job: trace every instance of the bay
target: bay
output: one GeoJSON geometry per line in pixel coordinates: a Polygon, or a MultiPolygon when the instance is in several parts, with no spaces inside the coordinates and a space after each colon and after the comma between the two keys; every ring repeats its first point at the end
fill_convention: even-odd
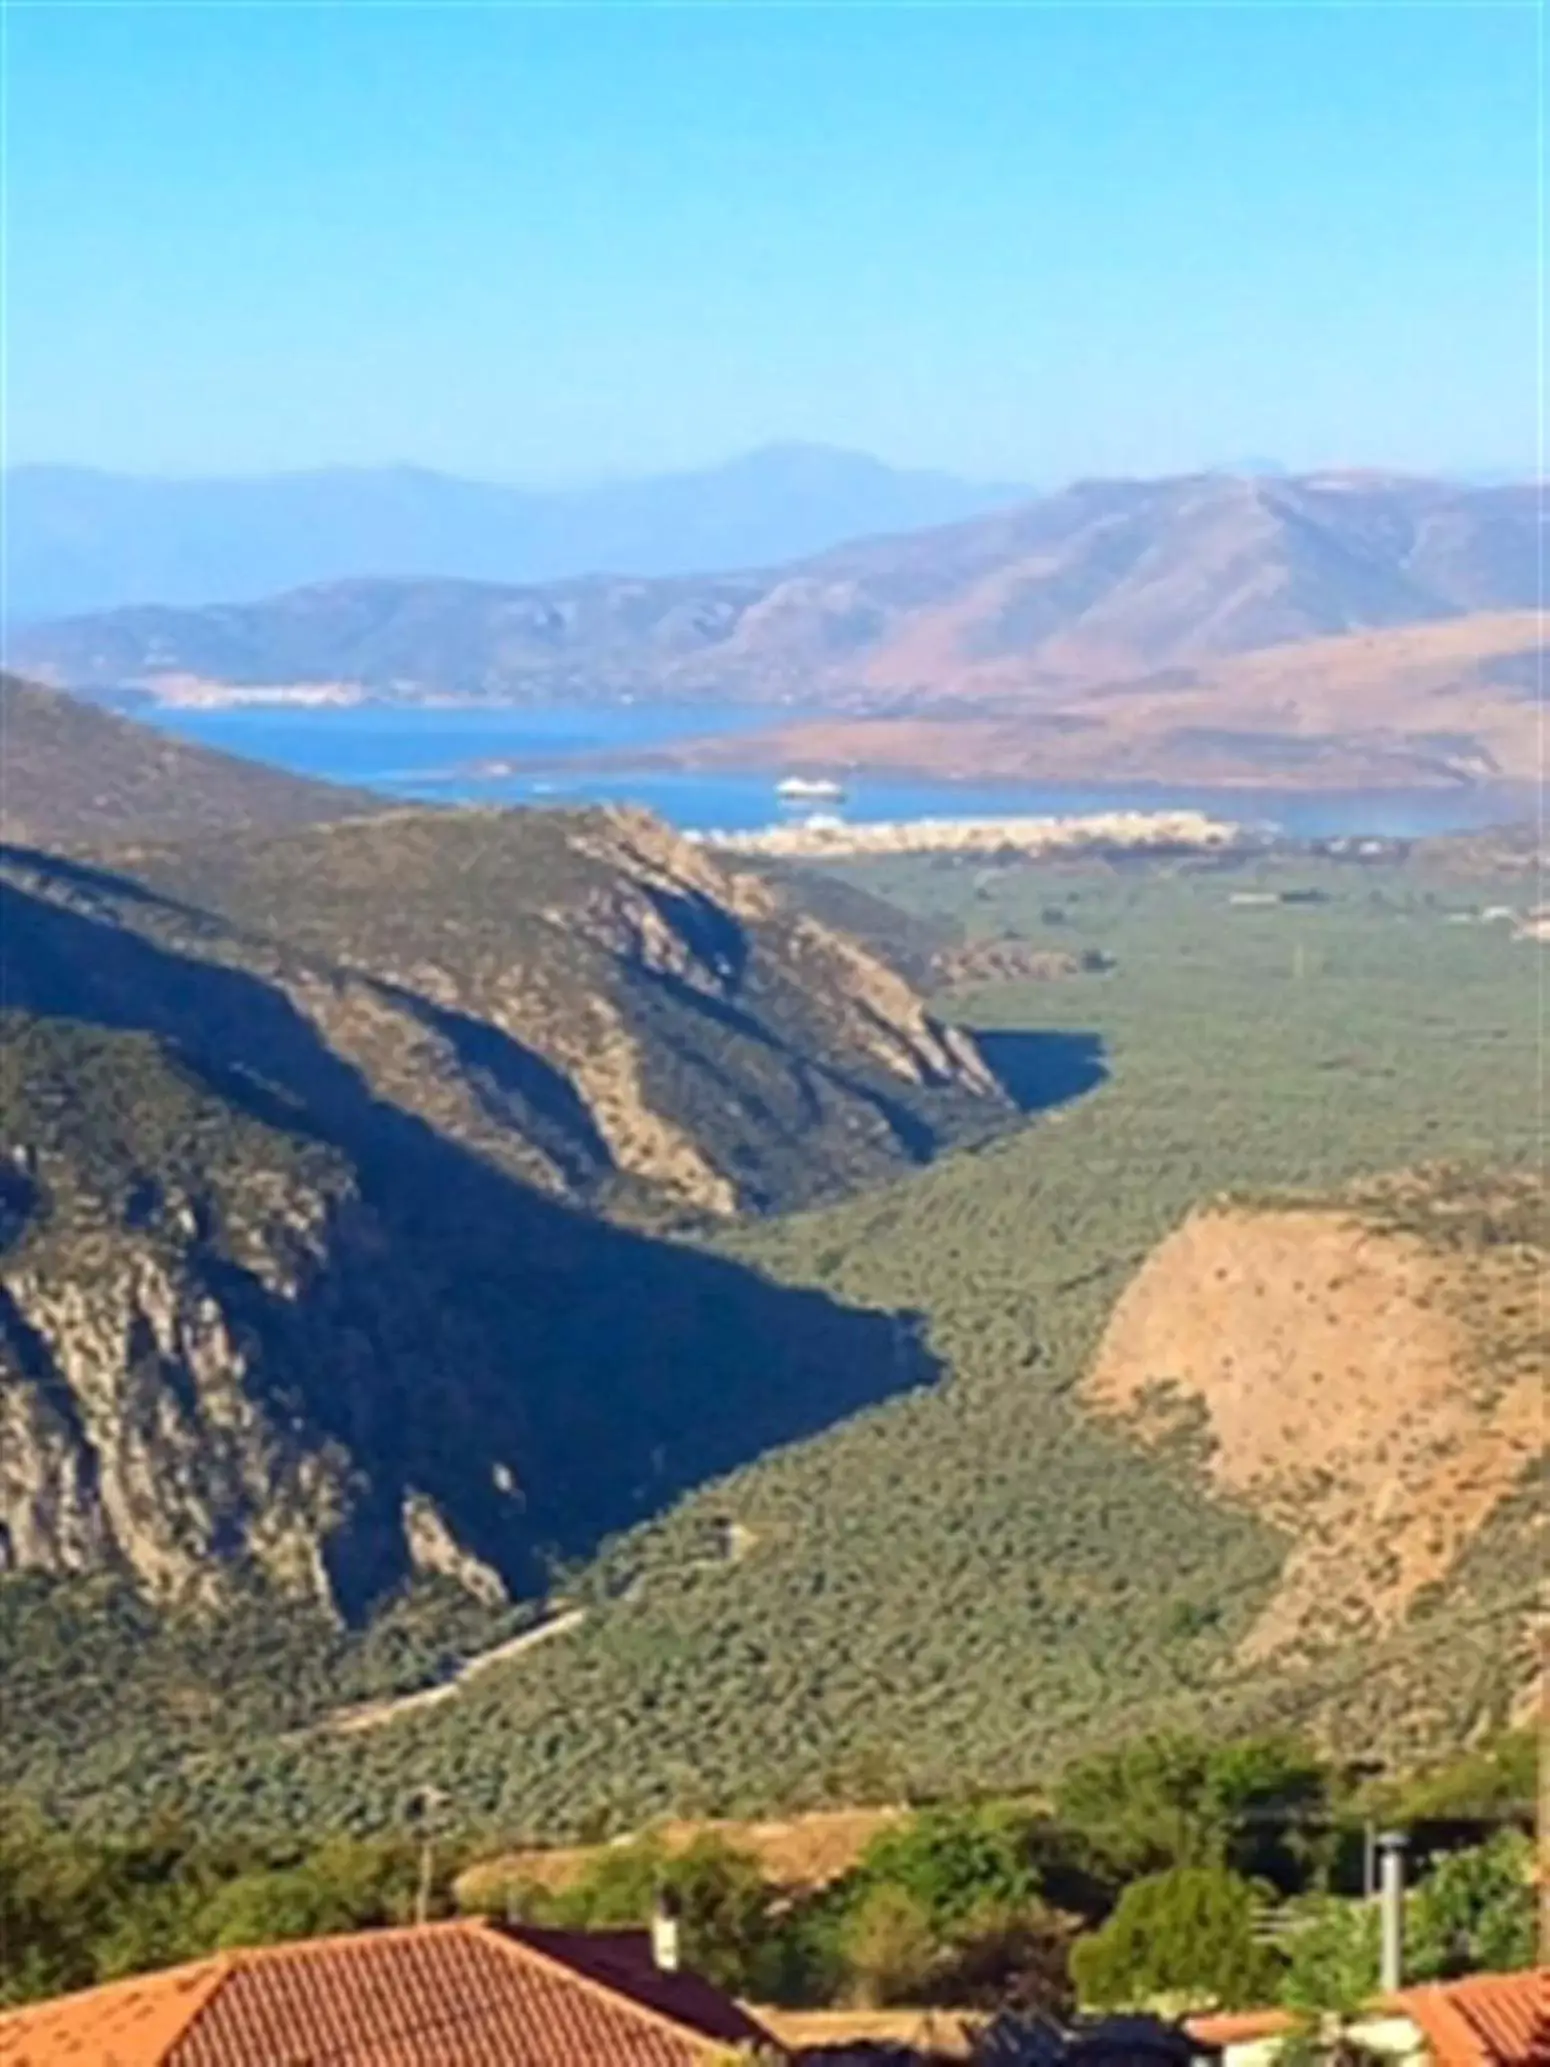
{"type": "MultiPolygon", "coordinates": [[[[753,830],[789,817],[776,798],[773,774],[563,766],[565,758],[601,753],[619,757],[697,735],[766,729],[790,713],[718,706],[402,708],[371,705],[313,708],[249,705],[216,710],[139,706],[136,716],[182,738],[310,776],[375,790],[406,801],[461,801],[540,806],[626,801],[646,806],[684,830],[753,830]],[[473,764],[542,759],[544,769],[485,778],[467,772],[473,764]]],[[[1523,794],[1480,788],[1316,792],[1136,784],[1050,784],[937,781],[861,774],[849,779],[839,815],[860,822],[1190,808],[1308,838],[1354,835],[1409,837],[1482,827],[1532,814],[1523,794]]]]}

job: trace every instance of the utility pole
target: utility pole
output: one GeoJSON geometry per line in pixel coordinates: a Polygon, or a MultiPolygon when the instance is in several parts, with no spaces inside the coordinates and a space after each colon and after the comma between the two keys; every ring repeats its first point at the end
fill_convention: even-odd
{"type": "Polygon", "coordinates": [[[420,1828],[419,1870],[415,1906],[415,1920],[418,1925],[428,1922],[434,1882],[434,1814],[449,1800],[445,1791],[433,1786],[426,1786],[417,1791],[410,1801],[409,1812],[420,1828]]]}
{"type": "Polygon", "coordinates": [[[1380,1985],[1385,1996],[1397,1992],[1403,1985],[1404,1958],[1404,1852],[1407,1840],[1403,1832],[1387,1831],[1380,1834],[1377,1841],[1379,1850],[1381,1949],[1380,1985]]]}

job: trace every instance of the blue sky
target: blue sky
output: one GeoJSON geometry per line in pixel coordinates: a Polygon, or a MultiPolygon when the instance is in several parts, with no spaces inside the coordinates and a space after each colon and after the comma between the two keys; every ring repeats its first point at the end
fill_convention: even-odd
{"type": "Polygon", "coordinates": [[[497,7],[16,5],[8,7],[5,327],[8,457],[180,473],[400,461],[542,482],[699,464],[777,438],[839,442],[903,462],[1050,483],[1079,474],[1164,471],[1247,456],[1423,468],[1533,463],[1536,443],[1536,20],[1531,6],[988,7],[497,7]]]}

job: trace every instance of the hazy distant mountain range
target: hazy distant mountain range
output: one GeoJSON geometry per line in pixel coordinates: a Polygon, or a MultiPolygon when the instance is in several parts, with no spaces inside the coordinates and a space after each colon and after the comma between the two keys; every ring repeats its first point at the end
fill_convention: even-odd
{"type": "Polygon", "coordinates": [[[54,465],[17,467],[6,476],[6,569],[9,612],[18,621],[145,603],[193,605],[248,599],[301,584],[361,577],[452,577],[507,582],[546,581],[600,572],[660,576],[781,562],[866,534],[947,523],[1028,496],[1028,487],[971,482],[944,473],[896,469],[867,456],[817,445],[780,443],[705,470],[549,491],[461,479],[421,468],[330,469],[248,478],[159,480],[54,465]]]}
{"type": "Polygon", "coordinates": [[[1205,474],[1168,480],[1092,482],[943,527],[865,539],[770,569],[657,579],[598,577],[520,586],[449,580],[358,580],[305,587],[260,601],[199,608],[137,607],[18,630],[12,663],[64,686],[217,701],[255,688],[404,703],[729,699],[824,719],[776,742],[740,740],[716,751],[763,762],[934,766],[956,773],[1375,783],[1529,776],[1535,764],[1537,490],[1530,486],[1476,487],[1368,473],[1290,477],[1205,474]],[[922,723],[951,725],[952,737],[925,739],[922,723]]]}

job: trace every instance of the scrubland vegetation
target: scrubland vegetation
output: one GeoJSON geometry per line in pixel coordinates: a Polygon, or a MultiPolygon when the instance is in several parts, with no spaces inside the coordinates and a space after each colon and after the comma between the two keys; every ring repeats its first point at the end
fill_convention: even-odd
{"type": "MultiPolygon", "coordinates": [[[[511,1919],[587,1928],[644,1925],[662,1888],[676,1896],[689,1961],[723,1987],[770,2003],[937,2003],[962,2007],[1137,2006],[1167,1999],[1232,2007],[1277,2000],[1316,2010],[1356,2002],[1375,1985],[1377,1949],[1372,1907],[1362,1896],[1363,1823],[1380,1801],[1295,1739],[1268,1736],[1220,1747],[1180,1736],[1142,1739],[1069,1766],[1044,1804],[994,1799],[928,1808],[880,1830],[844,1875],[821,1888],[774,1886],[751,1851],[710,1832],[671,1852],[654,1833],[600,1849],[564,1889],[481,1878],[480,1902],[511,1919]]],[[[387,1923],[451,1911],[462,1847],[426,1829],[387,1840],[217,1840],[165,1823],[123,1841],[58,1834],[19,1810],[0,1827],[0,2000],[20,2000],[226,1947],[387,1923]]],[[[1494,1808],[1484,1821],[1436,1826],[1450,1848],[1417,1847],[1423,1875],[1410,1899],[1409,1958],[1416,1979],[1532,1961],[1534,1900],[1529,1875],[1530,1741],[1526,1732],[1410,1791],[1472,1796],[1488,1763],[1494,1808]]]]}
{"type": "MultiPolygon", "coordinates": [[[[92,1755],[60,1757],[71,1727],[35,1690],[6,1749],[7,1779],[57,1820],[90,1814],[97,1829],[143,1829],[148,1812],[173,1816],[211,1845],[261,1830],[288,1855],[326,1832],[377,1840],[403,1829],[405,1800],[428,1782],[445,1789],[458,1843],[630,1830],[667,1811],[704,1814],[852,1799],[940,1799],[957,1816],[967,1794],[1044,1788],[1066,1760],[1150,1731],[1316,1727],[1337,1750],[1407,1763],[1509,1717],[1522,1670],[1514,1636],[1538,1571],[1526,1534],[1539,1498],[1527,1485],[1406,1624],[1374,1644],[1279,1671],[1236,1664],[1234,1647],[1274,1585],[1285,1546],[1273,1529],[1207,1494],[1187,1452],[1151,1455],[1084,1416],[1072,1398],[1116,1295],[1153,1245],[1198,1202],[1222,1195],[1318,1193],[1421,1163],[1466,1172],[1530,1169],[1536,1150],[1536,949],[1498,925],[1447,917],[1523,891],[1410,866],[1264,863],[1242,873],[1010,866],[979,871],[903,859],[850,874],[931,919],[1112,959],[1112,970],[953,994],[941,1007],[978,1028],[1036,1116],[1015,1135],[818,1211],[735,1229],[716,1246],[773,1279],[902,1316],[936,1361],[935,1379],[720,1479],[559,1579],[588,1615],[580,1628],[427,1713],[349,1738],[299,1730],[310,1714],[362,1690],[362,1638],[342,1638],[276,1730],[272,1637],[129,1636],[121,1608],[71,1608],[92,1755]],[[1261,879],[1323,900],[1233,907],[1261,879]]],[[[859,1894],[829,1935],[850,1986],[893,1990],[923,1943],[906,1874],[868,1909],[859,1894]]],[[[1261,1863],[1163,1849],[1126,1870],[1264,1872],[1261,1863]]],[[[41,1641],[45,1589],[11,1597],[12,1659],[41,1641]]],[[[431,1675],[436,1644],[418,1637],[371,1686],[431,1675]]],[[[932,1920],[932,1959],[954,1941],[932,1920]]]]}

